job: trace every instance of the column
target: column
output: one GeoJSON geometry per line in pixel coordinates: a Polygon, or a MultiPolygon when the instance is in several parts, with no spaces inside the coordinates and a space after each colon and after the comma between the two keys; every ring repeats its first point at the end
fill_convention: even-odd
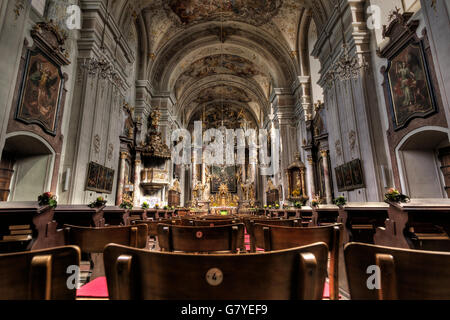
{"type": "Polygon", "coordinates": [[[135,163],[134,185],[133,202],[134,206],[139,207],[140,205],[140,190],[141,164],[141,160],[136,160],[135,163]]]}
{"type": "Polygon", "coordinates": [[[308,189],[309,193],[308,194],[310,200],[312,200],[312,199],[316,193],[315,187],[314,176],[314,162],[312,156],[308,156],[307,158],[307,162],[309,166],[308,170],[307,168],[308,184],[309,184],[308,189]]]}
{"type": "Polygon", "coordinates": [[[329,172],[328,154],[328,150],[321,150],[321,154],[323,159],[324,173],[326,199],[327,204],[332,204],[332,200],[331,183],[329,172]]]}
{"type": "Polygon", "coordinates": [[[125,161],[128,156],[128,152],[121,152],[120,156],[119,175],[119,181],[117,191],[116,201],[116,205],[120,205],[122,203],[123,199],[123,192],[125,184],[125,161]]]}
{"type": "Polygon", "coordinates": [[[307,196],[306,191],[305,174],[305,172],[306,168],[301,168],[300,171],[300,177],[302,192],[302,196],[305,197],[307,196]]]}

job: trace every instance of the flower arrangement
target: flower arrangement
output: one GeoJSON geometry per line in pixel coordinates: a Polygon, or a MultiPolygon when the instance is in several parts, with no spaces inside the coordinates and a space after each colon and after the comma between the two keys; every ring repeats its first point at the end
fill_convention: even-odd
{"type": "Polygon", "coordinates": [[[275,208],[278,209],[280,209],[280,205],[277,203],[276,205],[275,203],[275,208]]]}
{"type": "Polygon", "coordinates": [[[44,206],[48,205],[49,207],[53,209],[57,207],[57,199],[55,195],[54,195],[50,192],[46,192],[38,197],[38,201],[40,206],[44,206]]]}
{"type": "Polygon", "coordinates": [[[391,187],[385,195],[385,199],[386,201],[397,202],[404,202],[402,203],[408,202],[410,201],[410,197],[405,195],[401,193],[396,189],[391,187]]]}
{"type": "Polygon", "coordinates": [[[101,195],[100,197],[96,197],[98,198],[90,204],[89,205],[90,208],[98,208],[104,206],[107,202],[101,195]]]}
{"type": "Polygon", "coordinates": [[[301,209],[302,207],[302,203],[297,201],[297,202],[294,203],[294,207],[298,209],[301,209]]]}
{"type": "Polygon", "coordinates": [[[171,210],[175,210],[175,206],[173,206],[172,205],[171,210]]]}
{"type": "Polygon", "coordinates": [[[153,208],[158,209],[160,208],[160,205],[159,204],[155,204],[155,207],[153,208]]]}
{"type": "Polygon", "coordinates": [[[307,202],[309,199],[310,198],[306,196],[302,196],[299,201],[301,205],[301,206],[305,206],[307,202]]]}
{"type": "Polygon", "coordinates": [[[320,196],[319,195],[315,195],[311,201],[311,206],[315,208],[317,208],[321,203],[322,205],[322,200],[320,196]]]}
{"type": "Polygon", "coordinates": [[[120,205],[120,208],[125,209],[131,210],[133,207],[133,203],[132,203],[128,201],[124,200],[120,205]]]}
{"type": "Polygon", "coordinates": [[[169,206],[166,205],[162,208],[165,210],[169,210],[169,206]]]}
{"type": "Polygon", "coordinates": [[[264,209],[267,209],[269,207],[266,205],[264,205],[264,209]]]}
{"type": "Polygon", "coordinates": [[[143,209],[149,209],[150,207],[150,206],[148,202],[143,202],[142,206],[140,207],[143,209]]]}
{"type": "Polygon", "coordinates": [[[268,208],[271,209],[272,209],[272,205],[269,205],[268,208]]]}
{"type": "Polygon", "coordinates": [[[334,201],[334,204],[337,206],[342,207],[346,205],[347,203],[347,201],[345,197],[341,196],[337,197],[334,201]]]}

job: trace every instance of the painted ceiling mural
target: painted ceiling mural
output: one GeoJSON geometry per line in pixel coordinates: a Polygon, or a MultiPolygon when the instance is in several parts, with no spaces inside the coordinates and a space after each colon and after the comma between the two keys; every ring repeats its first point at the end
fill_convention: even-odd
{"type": "Polygon", "coordinates": [[[198,80],[209,76],[220,75],[232,75],[248,79],[254,78],[261,86],[263,90],[268,84],[269,80],[267,76],[260,72],[258,67],[256,67],[253,63],[246,59],[236,55],[224,54],[219,54],[206,57],[198,60],[188,66],[178,79],[175,86],[175,92],[178,99],[186,86],[192,81],[198,80]]]}
{"type": "Polygon", "coordinates": [[[243,89],[232,86],[224,85],[216,85],[202,91],[198,96],[193,102],[200,104],[217,100],[224,101],[237,101],[243,103],[248,103],[252,101],[252,100],[249,96],[243,89]]]}
{"type": "Polygon", "coordinates": [[[183,24],[188,24],[222,19],[227,20],[235,20],[253,24],[258,26],[266,23],[276,15],[282,4],[282,0],[223,0],[219,1],[203,0],[169,0],[169,8],[178,16],[183,24]]]}

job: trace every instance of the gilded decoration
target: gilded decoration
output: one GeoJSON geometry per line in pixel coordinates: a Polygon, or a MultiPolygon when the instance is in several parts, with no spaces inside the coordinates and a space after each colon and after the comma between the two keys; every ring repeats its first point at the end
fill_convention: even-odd
{"type": "Polygon", "coordinates": [[[219,188],[219,192],[217,194],[210,197],[211,206],[214,207],[221,207],[225,208],[230,207],[237,207],[239,204],[239,197],[230,193],[227,185],[226,184],[222,184],[219,188]]]}
{"type": "Polygon", "coordinates": [[[138,151],[141,151],[143,156],[150,157],[167,160],[171,159],[171,152],[168,146],[163,142],[161,133],[158,130],[161,113],[157,108],[150,114],[148,125],[149,129],[145,140],[138,149],[138,151]]]}
{"type": "Polygon", "coordinates": [[[286,175],[288,186],[288,198],[293,201],[306,197],[306,183],[305,176],[306,168],[305,164],[301,160],[300,153],[296,153],[295,160],[288,168],[286,171],[286,175]]]}

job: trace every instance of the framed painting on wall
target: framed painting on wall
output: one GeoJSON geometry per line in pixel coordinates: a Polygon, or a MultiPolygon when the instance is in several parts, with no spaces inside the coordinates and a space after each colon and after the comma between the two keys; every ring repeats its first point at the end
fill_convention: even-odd
{"type": "Polygon", "coordinates": [[[364,188],[365,186],[361,161],[360,159],[356,159],[351,162],[350,163],[352,178],[353,184],[352,189],[357,189],[364,188]]]}
{"type": "Polygon", "coordinates": [[[343,172],[342,167],[343,166],[338,166],[340,167],[335,168],[335,172],[336,176],[338,190],[339,192],[346,191],[344,180],[343,172]]]}
{"type": "Polygon", "coordinates": [[[437,107],[436,103],[424,50],[421,42],[409,41],[390,61],[386,71],[386,75],[388,86],[388,92],[394,128],[394,130],[399,130],[407,126],[412,119],[419,117],[423,118],[437,112],[437,107]]]}
{"type": "Polygon", "coordinates": [[[115,171],[113,169],[107,168],[98,164],[94,162],[89,162],[88,173],[86,183],[86,190],[93,191],[101,193],[106,193],[111,194],[113,188],[115,171]]]}
{"type": "Polygon", "coordinates": [[[46,132],[52,135],[56,135],[58,114],[60,107],[62,90],[64,82],[64,78],[58,65],[51,61],[39,48],[33,51],[28,51],[25,69],[20,90],[19,101],[15,116],[16,119],[27,124],[37,124],[46,132]]]}

